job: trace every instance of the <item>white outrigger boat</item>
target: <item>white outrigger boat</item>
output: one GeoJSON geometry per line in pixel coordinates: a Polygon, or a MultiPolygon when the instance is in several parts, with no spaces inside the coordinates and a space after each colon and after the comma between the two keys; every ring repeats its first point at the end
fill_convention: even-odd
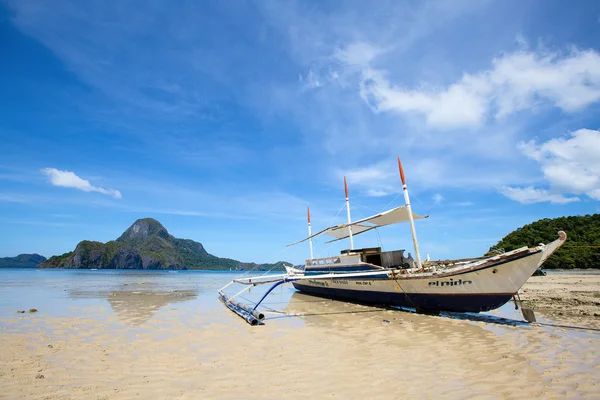
{"type": "Polygon", "coordinates": [[[516,295],[526,280],[565,242],[567,235],[562,231],[558,232],[558,239],[546,245],[542,244],[532,248],[524,247],[508,252],[488,257],[433,262],[421,260],[414,222],[415,219],[427,218],[412,212],[402,165],[399,158],[398,163],[405,201],[405,205],[356,221],[351,221],[348,191],[345,178],[347,223],[327,228],[315,234],[311,233],[310,210],[308,214],[308,237],[291,245],[310,241],[310,256],[303,269],[286,266],[286,274],[235,279],[219,291],[220,298],[226,306],[253,325],[262,324],[265,315],[256,309],[270,292],[281,284],[291,282],[296,289],[307,294],[357,303],[415,308],[419,312],[429,313],[442,311],[465,312],[481,312],[495,309],[503,305],[516,295]],[[353,236],[379,227],[409,221],[416,259],[404,257],[404,250],[384,251],[379,248],[354,249],[353,236]],[[312,238],[325,234],[333,236],[333,241],[349,238],[350,249],[342,251],[339,256],[313,259],[312,238]],[[254,305],[241,304],[236,298],[250,288],[262,284],[272,284],[261,299],[254,305]],[[232,296],[226,294],[225,289],[234,284],[247,285],[244,289],[232,296]]]}

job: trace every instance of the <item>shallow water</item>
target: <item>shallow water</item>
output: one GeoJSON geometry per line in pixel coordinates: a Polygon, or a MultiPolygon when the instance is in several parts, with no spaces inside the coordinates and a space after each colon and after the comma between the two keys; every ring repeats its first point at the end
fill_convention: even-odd
{"type": "MultiPolygon", "coordinates": [[[[111,398],[129,398],[139,392],[150,377],[156,383],[146,387],[145,398],[164,398],[185,392],[191,396],[280,398],[284,392],[290,397],[398,398],[396,378],[403,382],[403,398],[465,397],[504,398],[541,396],[594,397],[600,382],[600,332],[592,330],[580,330],[554,326],[556,321],[538,315],[538,320],[550,325],[534,326],[524,323],[520,314],[511,303],[491,312],[479,314],[443,313],[439,316],[419,315],[409,311],[377,308],[317,298],[298,293],[289,284],[278,287],[265,300],[266,326],[252,328],[220,303],[216,292],[239,273],[194,271],[42,270],[7,269],[0,272],[0,338],[10,340],[23,337],[27,347],[36,350],[28,364],[21,353],[15,353],[8,362],[14,375],[10,380],[0,374],[0,383],[9,383],[11,397],[40,398],[49,393],[57,396],[91,387],[111,398]],[[19,378],[17,372],[28,368],[45,371],[48,380],[29,387],[26,376],[19,378]],[[130,377],[117,384],[111,380],[115,369],[127,372],[130,377]],[[298,370],[303,373],[291,380],[285,375],[298,370]],[[47,389],[52,377],[61,384],[47,389]],[[37,308],[36,314],[16,312],[37,308]],[[285,370],[282,379],[271,376],[285,370]],[[48,342],[56,346],[49,351],[46,347],[48,342]],[[242,380],[244,385],[230,383],[242,380]]],[[[254,302],[265,292],[257,287],[239,297],[254,302]]],[[[83,392],[73,398],[85,398],[83,392]]]]}
{"type": "MultiPolygon", "coordinates": [[[[239,277],[240,272],[218,271],[150,271],[128,270],[59,270],[5,269],[0,271],[0,328],[6,318],[15,316],[18,310],[28,310],[34,308],[48,317],[80,316],[82,309],[85,315],[92,315],[91,309],[99,316],[114,315],[123,323],[134,326],[142,324],[163,313],[176,310],[182,313],[210,314],[215,312],[222,313],[229,312],[218,299],[217,291],[234,278],[239,277]]],[[[488,321],[492,326],[507,324],[522,325],[524,321],[519,311],[515,310],[511,302],[497,310],[479,314],[443,313],[446,318],[464,319],[468,322],[488,321]]],[[[275,289],[263,303],[261,309],[266,312],[267,319],[282,320],[282,313],[296,292],[291,285],[283,285],[275,289]]],[[[242,294],[238,299],[249,304],[258,300],[268,286],[264,285],[242,294]]],[[[296,318],[295,324],[303,324],[305,320],[296,318]]],[[[316,314],[309,309],[307,313],[316,314]]],[[[256,275],[265,274],[257,271],[256,275]]]]}

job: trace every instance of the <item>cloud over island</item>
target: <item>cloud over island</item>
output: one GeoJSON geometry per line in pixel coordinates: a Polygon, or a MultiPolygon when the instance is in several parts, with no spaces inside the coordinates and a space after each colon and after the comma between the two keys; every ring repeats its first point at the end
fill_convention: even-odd
{"type": "Polygon", "coordinates": [[[114,198],[118,199],[122,198],[120,191],[114,189],[110,189],[94,186],[87,180],[81,178],[71,171],[65,171],[54,168],[45,168],[40,171],[49,177],[49,181],[53,186],[73,188],[86,192],[96,192],[111,196],[114,198]]]}

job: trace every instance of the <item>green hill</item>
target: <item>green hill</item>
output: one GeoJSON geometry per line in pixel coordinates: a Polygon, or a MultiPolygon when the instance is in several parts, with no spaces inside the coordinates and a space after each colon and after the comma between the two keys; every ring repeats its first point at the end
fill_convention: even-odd
{"type": "Polygon", "coordinates": [[[109,269],[200,269],[211,270],[269,269],[274,268],[283,269],[283,261],[275,264],[266,264],[244,263],[233,259],[217,257],[208,253],[201,243],[192,240],[175,238],[158,221],[151,218],[146,218],[138,220],[117,239],[106,243],[85,240],[79,243],[74,251],[50,258],[39,266],[42,268],[86,268],[109,269]]]}
{"type": "Polygon", "coordinates": [[[562,217],[551,219],[543,219],[524,226],[512,232],[506,236],[497,244],[491,247],[490,251],[501,249],[508,251],[524,246],[534,247],[541,243],[548,243],[556,239],[558,230],[563,230],[568,234],[567,242],[545,262],[544,267],[548,269],[557,268],[574,269],[600,268],[600,214],[562,217]],[[597,248],[591,247],[577,247],[580,246],[598,246],[597,248]]]}
{"type": "Polygon", "coordinates": [[[0,268],[34,268],[38,266],[42,262],[47,261],[45,257],[38,254],[21,254],[15,257],[10,257],[0,258],[0,268]]]}

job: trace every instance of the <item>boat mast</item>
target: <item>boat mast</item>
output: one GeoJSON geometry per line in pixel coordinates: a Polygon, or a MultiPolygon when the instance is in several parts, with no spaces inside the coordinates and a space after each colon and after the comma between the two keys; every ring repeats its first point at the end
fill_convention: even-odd
{"type": "Polygon", "coordinates": [[[309,238],[310,252],[310,258],[312,261],[313,257],[313,247],[311,227],[311,222],[310,209],[311,208],[307,207],[308,223],[308,235],[310,239],[309,238]]]}
{"type": "Polygon", "coordinates": [[[422,270],[422,266],[420,254],[414,221],[406,183],[404,173],[401,162],[398,156],[398,163],[400,175],[403,187],[403,191],[410,224],[412,236],[416,257],[417,267],[422,270]]]}
{"type": "MultiPolygon", "coordinates": [[[[351,224],[351,218],[349,200],[348,189],[345,175],[344,177],[344,185],[345,189],[346,201],[347,216],[348,224],[351,224]]],[[[350,246],[350,250],[353,250],[354,248],[352,229],[351,225],[348,226],[349,234],[350,246]]]]}

